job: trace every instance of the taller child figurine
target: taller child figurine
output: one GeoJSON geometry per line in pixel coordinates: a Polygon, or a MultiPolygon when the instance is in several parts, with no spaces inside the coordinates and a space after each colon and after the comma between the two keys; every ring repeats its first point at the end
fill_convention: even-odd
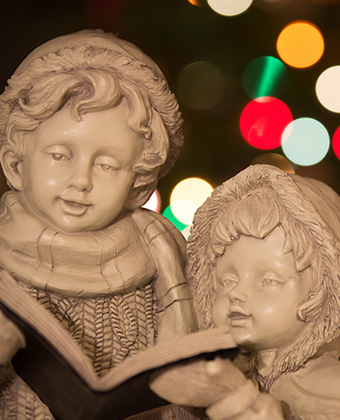
{"type": "MultiPolygon", "coordinates": [[[[127,357],[174,336],[195,331],[196,324],[190,292],[185,280],[185,242],[180,233],[160,215],[140,208],[154,191],[159,177],[165,175],[176,159],[182,143],[181,120],[177,102],[157,65],[134,45],[103,32],[88,30],[54,39],[37,48],[23,61],[9,81],[6,90],[0,97],[0,120],[1,164],[11,190],[2,197],[0,219],[0,268],[10,274],[11,280],[52,313],[89,357],[97,374],[101,376],[127,357]]],[[[0,312],[0,359],[2,379],[0,386],[0,418],[18,419],[22,412],[29,412],[32,418],[52,419],[48,410],[24,382],[11,371],[10,358],[24,344],[21,332],[0,312]]]]}

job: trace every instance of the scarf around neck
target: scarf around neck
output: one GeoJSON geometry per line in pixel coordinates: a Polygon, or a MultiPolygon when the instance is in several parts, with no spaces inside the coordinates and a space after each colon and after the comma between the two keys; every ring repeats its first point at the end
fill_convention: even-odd
{"type": "Polygon", "coordinates": [[[98,231],[75,234],[68,234],[58,231],[29,212],[20,193],[9,191],[2,196],[0,206],[0,267],[6,270],[16,279],[24,283],[42,290],[74,296],[91,298],[119,293],[125,293],[149,283],[154,276],[156,268],[140,227],[134,220],[132,213],[126,215],[107,228],[98,231]]]}

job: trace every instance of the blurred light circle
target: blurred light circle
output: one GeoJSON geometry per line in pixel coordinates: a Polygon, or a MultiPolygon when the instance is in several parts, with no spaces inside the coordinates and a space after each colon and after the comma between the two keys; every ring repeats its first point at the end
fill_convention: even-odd
{"type": "Polygon", "coordinates": [[[294,121],[284,130],[282,149],[287,158],[294,163],[301,166],[309,166],[319,163],[326,155],[330,146],[330,138],[328,133],[323,124],[316,120],[311,118],[301,118],[294,121]]]}
{"type": "Polygon", "coordinates": [[[194,214],[199,206],[201,206],[213,190],[212,186],[205,180],[198,178],[187,178],[176,185],[173,190],[170,197],[170,203],[171,209],[176,218],[187,225],[192,224],[192,221],[194,214]]]}
{"type": "Polygon", "coordinates": [[[163,215],[163,216],[167,218],[179,231],[183,231],[188,225],[184,223],[183,223],[179,220],[176,217],[173,213],[170,205],[164,210],[163,215]]]}
{"type": "Polygon", "coordinates": [[[281,100],[271,97],[263,97],[251,101],[244,109],[241,115],[240,124],[241,133],[247,142],[254,147],[261,149],[270,149],[278,147],[281,145],[283,131],[293,119],[292,115],[288,107],[281,100]]]}
{"type": "Polygon", "coordinates": [[[156,189],[151,196],[147,202],[147,203],[142,206],[142,207],[156,212],[160,212],[161,206],[161,198],[158,190],[156,189]]]}
{"type": "Polygon", "coordinates": [[[199,206],[193,202],[191,201],[185,200],[181,200],[175,202],[171,204],[171,208],[172,212],[179,221],[187,225],[191,225],[192,224],[194,215],[196,211],[199,206]]]}
{"type": "Polygon", "coordinates": [[[251,4],[253,0],[208,0],[208,4],[213,10],[219,14],[226,16],[232,16],[240,14],[247,10],[251,4]]]}
{"type": "Polygon", "coordinates": [[[340,159],[340,127],[338,127],[333,136],[332,141],[332,147],[334,152],[338,159],[340,159]]]}
{"type": "Polygon", "coordinates": [[[193,5],[201,7],[201,6],[198,0],[188,0],[190,4],[191,3],[193,5]]]}
{"type": "Polygon", "coordinates": [[[170,205],[177,201],[181,201],[185,200],[190,201],[194,203],[198,206],[202,205],[203,203],[211,193],[213,191],[213,187],[206,181],[200,178],[192,177],[183,180],[176,185],[172,191],[170,198],[170,205]]]}
{"type": "Polygon", "coordinates": [[[295,172],[294,168],[291,163],[286,157],[281,155],[277,153],[265,153],[255,158],[251,163],[251,165],[258,164],[266,164],[278,167],[279,168],[287,173],[291,173],[294,174],[295,172]]]}
{"type": "Polygon", "coordinates": [[[188,226],[181,231],[182,234],[185,238],[187,240],[191,233],[191,226],[188,226]]]}
{"type": "Polygon", "coordinates": [[[201,61],[192,63],[184,68],[179,74],[177,82],[177,97],[188,107],[195,110],[205,110],[213,107],[220,101],[224,94],[225,88],[225,79],[221,71],[214,65],[208,62],[201,61]]]}
{"type": "Polygon", "coordinates": [[[282,92],[287,85],[288,79],[288,75],[286,67],[280,60],[270,56],[264,56],[256,59],[247,65],[242,74],[242,85],[246,93],[253,99],[266,96],[278,96],[278,94],[282,92]]]}
{"type": "Polygon", "coordinates": [[[301,68],[309,67],[317,62],[321,57],[324,51],[324,42],[323,37],[320,31],[316,26],[309,22],[303,21],[297,21],[290,24],[283,29],[280,34],[277,41],[277,50],[282,60],[292,67],[301,68]]]}
{"type": "Polygon", "coordinates": [[[340,66],[333,66],[324,71],[319,77],[316,84],[316,94],[321,104],[327,109],[333,112],[340,113],[340,66]]]}

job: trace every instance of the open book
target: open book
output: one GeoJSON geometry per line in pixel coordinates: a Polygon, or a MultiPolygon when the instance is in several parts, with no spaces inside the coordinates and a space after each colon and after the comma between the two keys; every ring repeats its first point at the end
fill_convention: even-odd
{"type": "Polygon", "coordinates": [[[228,331],[227,327],[214,330],[204,331],[173,339],[169,342],[160,344],[127,359],[104,376],[100,378],[96,375],[89,360],[78,345],[56,320],[53,316],[17,286],[6,272],[0,272],[0,307],[7,316],[18,325],[25,335],[27,345],[25,349],[20,350],[12,360],[15,370],[48,406],[57,420],[119,420],[138,413],[167,404],[166,402],[152,392],[148,386],[149,377],[157,369],[181,361],[197,357],[210,358],[217,354],[233,358],[237,352],[235,343],[228,331]]]}

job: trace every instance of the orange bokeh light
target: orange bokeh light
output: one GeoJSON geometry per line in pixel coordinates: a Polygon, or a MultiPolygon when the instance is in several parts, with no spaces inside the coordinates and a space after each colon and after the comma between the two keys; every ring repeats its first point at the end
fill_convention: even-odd
{"type": "Polygon", "coordinates": [[[198,0],[188,0],[190,4],[191,3],[193,5],[201,7],[201,5],[198,0]]]}
{"type": "Polygon", "coordinates": [[[282,60],[292,67],[301,68],[305,68],[313,65],[320,59],[324,51],[324,42],[323,37],[319,29],[312,23],[305,21],[295,21],[286,26],[281,32],[277,41],[277,50],[282,60]]]}

